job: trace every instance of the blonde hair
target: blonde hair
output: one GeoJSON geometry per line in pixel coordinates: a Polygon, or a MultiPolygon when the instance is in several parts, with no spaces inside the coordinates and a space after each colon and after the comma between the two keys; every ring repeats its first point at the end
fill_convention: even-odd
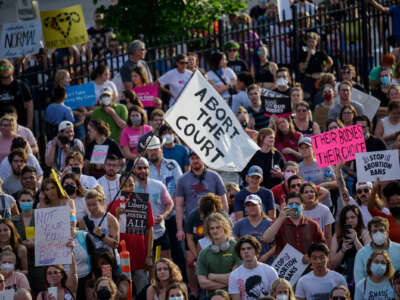
{"type": "Polygon", "coordinates": [[[218,212],[214,212],[209,215],[204,221],[204,234],[205,236],[210,237],[210,233],[209,228],[211,223],[214,222],[218,222],[223,228],[225,236],[228,238],[232,235],[232,229],[229,222],[226,218],[225,216],[218,212]]]}
{"type": "Polygon", "coordinates": [[[85,196],[85,198],[86,200],[95,198],[98,202],[104,206],[105,202],[105,195],[103,189],[100,187],[99,189],[99,184],[96,188],[88,190],[85,196]]]}
{"type": "Polygon", "coordinates": [[[0,125],[3,121],[7,120],[5,121],[10,121],[11,123],[12,129],[15,133],[17,130],[17,118],[15,114],[5,114],[4,116],[0,118],[0,125]]]}
{"type": "Polygon", "coordinates": [[[271,289],[271,295],[274,297],[276,297],[276,290],[279,285],[284,285],[289,291],[289,300],[296,300],[291,284],[285,279],[283,278],[277,278],[273,283],[271,289]]]}
{"type": "Polygon", "coordinates": [[[64,87],[61,83],[69,74],[70,73],[66,70],[62,69],[59,70],[58,69],[55,75],[54,83],[54,87],[64,87]]]}

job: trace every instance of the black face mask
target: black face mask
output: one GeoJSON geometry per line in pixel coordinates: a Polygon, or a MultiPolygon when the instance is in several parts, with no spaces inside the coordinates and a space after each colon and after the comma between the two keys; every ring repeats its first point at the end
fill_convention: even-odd
{"type": "Polygon", "coordinates": [[[97,298],[100,300],[106,300],[111,299],[111,293],[109,289],[105,287],[103,287],[97,291],[97,298]]]}
{"type": "Polygon", "coordinates": [[[67,184],[63,187],[66,192],[69,196],[73,195],[76,191],[76,187],[72,185],[68,184],[67,184]]]}
{"type": "Polygon", "coordinates": [[[389,208],[389,209],[391,213],[394,218],[400,218],[400,206],[395,206],[397,207],[393,207],[389,208]]]}

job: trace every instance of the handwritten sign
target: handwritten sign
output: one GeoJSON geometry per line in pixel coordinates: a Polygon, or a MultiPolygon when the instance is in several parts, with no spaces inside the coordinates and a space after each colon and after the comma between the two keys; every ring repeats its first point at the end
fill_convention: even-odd
{"type": "Polygon", "coordinates": [[[88,35],[81,5],[75,5],[63,9],[43,11],[40,12],[42,26],[46,47],[50,49],[64,48],[79,44],[83,44],[88,42],[88,35]]]}
{"type": "Polygon", "coordinates": [[[141,193],[130,193],[128,203],[127,201],[125,209],[126,215],[126,233],[128,233],[140,235],[144,235],[147,227],[147,215],[149,199],[149,194],[141,193]]]}
{"type": "Polygon", "coordinates": [[[307,265],[302,263],[303,254],[289,244],[286,245],[275,260],[271,266],[277,271],[279,277],[288,280],[293,287],[307,267],[307,265]]]}
{"type": "Polygon", "coordinates": [[[380,151],[363,153],[356,153],[357,180],[360,182],[373,181],[377,181],[377,177],[381,181],[395,180],[400,179],[400,174],[399,155],[398,150],[388,150],[384,151],[380,151]]]}
{"type": "Polygon", "coordinates": [[[131,89],[136,93],[137,96],[141,101],[144,107],[153,107],[157,106],[153,103],[153,99],[158,97],[158,86],[156,85],[149,85],[145,86],[137,87],[131,89]]]}
{"type": "Polygon", "coordinates": [[[41,46],[40,41],[42,37],[42,33],[41,24],[39,20],[35,19],[34,20],[18,22],[19,23],[13,23],[3,24],[1,38],[0,43],[0,58],[10,58],[26,56],[30,56],[38,53],[41,46]]]}
{"type": "Polygon", "coordinates": [[[90,81],[90,83],[79,85],[68,86],[66,89],[67,94],[67,98],[64,103],[72,109],[76,109],[81,106],[85,107],[94,106],[96,105],[96,99],[94,83],[90,81]]]}
{"type": "Polygon", "coordinates": [[[350,161],[355,159],[355,154],[361,152],[366,152],[364,136],[361,125],[359,124],[337,129],[312,136],[311,139],[319,168],[321,168],[336,164],[341,161],[345,162],[350,161]]]}
{"type": "Polygon", "coordinates": [[[71,236],[70,213],[68,206],[61,206],[57,207],[39,209],[35,209],[35,266],[41,266],[59,264],[71,264],[72,260],[71,252],[73,251],[68,247],[66,245],[71,236]]]}
{"type": "Polygon", "coordinates": [[[95,145],[92,152],[90,163],[93,164],[104,164],[108,153],[109,147],[109,145],[95,145]]]}
{"type": "Polygon", "coordinates": [[[283,94],[273,91],[266,89],[262,89],[261,99],[264,104],[265,110],[265,115],[269,116],[276,115],[279,117],[287,117],[291,115],[291,109],[290,98],[287,96],[283,94]]]}

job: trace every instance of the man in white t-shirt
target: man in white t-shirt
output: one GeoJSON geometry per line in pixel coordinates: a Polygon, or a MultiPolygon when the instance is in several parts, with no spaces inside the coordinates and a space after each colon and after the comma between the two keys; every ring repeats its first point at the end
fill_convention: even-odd
{"type": "Polygon", "coordinates": [[[169,71],[157,79],[157,83],[163,91],[170,95],[171,97],[170,101],[169,106],[171,106],[175,103],[176,99],[179,94],[191,77],[192,72],[187,69],[188,60],[186,54],[179,54],[176,58],[176,68],[169,71]],[[166,85],[169,85],[169,89],[165,88],[166,85]]]}
{"type": "Polygon", "coordinates": [[[95,177],[82,174],[84,162],[84,159],[82,153],[81,153],[77,151],[69,153],[65,160],[65,164],[66,166],[63,171],[63,174],[70,173],[70,172],[78,174],[82,185],[85,190],[93,189],[97,186],[99,185],[99,184],[95,177]]]}
{"type": "Polygon", "coordinates": [[[310,300],[315,299],[324,300],[328,300],[330,292],[335,286],[342,285],[347,286],[345,278],[340,274],[334,271],[329,270],[327,266],[329,259],[329,248],[324,243],[316,243],[311,245],[308,251],[308,255],[310,258],[312,271],[300,278],[297,283],[295,295],[298,300],[310,300]]]}
{"type": "Polygon", "coordinates": [[[239,239],[239,240],[235,246],[235,252],[242,260],[243,264],[234,270],[229,277],[229,281],[228,290],[232,300],[256,300],[260,297],[267,296],[272,287],[272,283],[279,277],[275,269],[268,265],[258,261],[257,258],[261,250],[261,244],[254,236],[246,235],[239,239]]]}
{"type": "Polygon", "coordinates": [[[121,167],[119,158],[115,154],[111,154],[106,158],[104,166],[106,174],[98,179],[98,183],[102,186],[106,197],[106,207],[113,200],[119,189],[120,183],[120,174],[118,174],[121,167]]]}

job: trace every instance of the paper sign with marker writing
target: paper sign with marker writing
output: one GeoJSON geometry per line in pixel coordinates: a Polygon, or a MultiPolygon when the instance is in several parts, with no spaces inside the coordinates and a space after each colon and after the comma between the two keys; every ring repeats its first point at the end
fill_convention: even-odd
{"type": "Polygon", "coordinates": [[[264,103],[265,111],[265,115],[270,116],[275,115],[279,117],[289,117],[291,114],[291,105],[290,98],[287,96],[278,92],[273,91],[266,89],[262,89],[261,98],[263,105],[264,103]]]}
{"type": "Polygon", "coordinates": [[[279,277],[288,280],[293,287],[307,267],[308,265],[302,263],[302,258],[304,255],[299,251],[289,244],[287,244],[282,250],[279,255],[275,260],[271,266],[277,271],[279,277]]]}
{"type": "Polygon", "coordinates": [[[156,106],[153,101],[153,99],[158,97],[158,86],[156,85],[149,85],[145,86],[137,87],[131,89],[136,93],[137,96],[141,101],[144,107],[154,107],[156,106]]]}
{"type": "Polygon", "coordinates": [[[311,139],[318,166],[320,168],[338,164],[341,160],[343,162],[355,160],[355,153],[366,152],[365,140],[361,125],[359,124],[337,129],[312,136],[311,139]]]}
{"type": "Polygon", "coordinates": [[[395,180],[400,179],[400,175],[399,154],[398,150],[387,150],[385,151],[381,151],[361,153],[356,153],[357,179],[358,182],[375,181],[379,178],[380,181],[384,181],[395,180]]]}
{"type": "Polygon", "coordinates": [[[68,106],[72,109],[76,109],[81,106],[83,107],[96,106],[96,100],[94,83],[91,82],[86,84],[69,86],[66,88],[67,96],[66,101],[65,99],[64,104],[68,106]]]}
{"type": "Polygon", "coordinates": [[[104,164],[108,153],[109,147],[109,145],[95,145],[92,152],[90,163],[93,164],[104,164]]]}
{"type": "Polygon", "coordinates": [[[68,206],[57,207],[38,209],[34,209],[35,217],[35,266],[41,266],[59,264],[71,264],[72,260],[71,252],[73,251],[68,247],[66,245],[71,236],[70,211],[68,206]]]}
{"type": "Polygon", "coordinates": [[[147,228],[147,221],[148,223],[147,217],[149,198],[149,194],[143,193],[130,193],[125,209],[126,215],[126,227],[125,232],[133,234],[144,235],[147,228]]]}

